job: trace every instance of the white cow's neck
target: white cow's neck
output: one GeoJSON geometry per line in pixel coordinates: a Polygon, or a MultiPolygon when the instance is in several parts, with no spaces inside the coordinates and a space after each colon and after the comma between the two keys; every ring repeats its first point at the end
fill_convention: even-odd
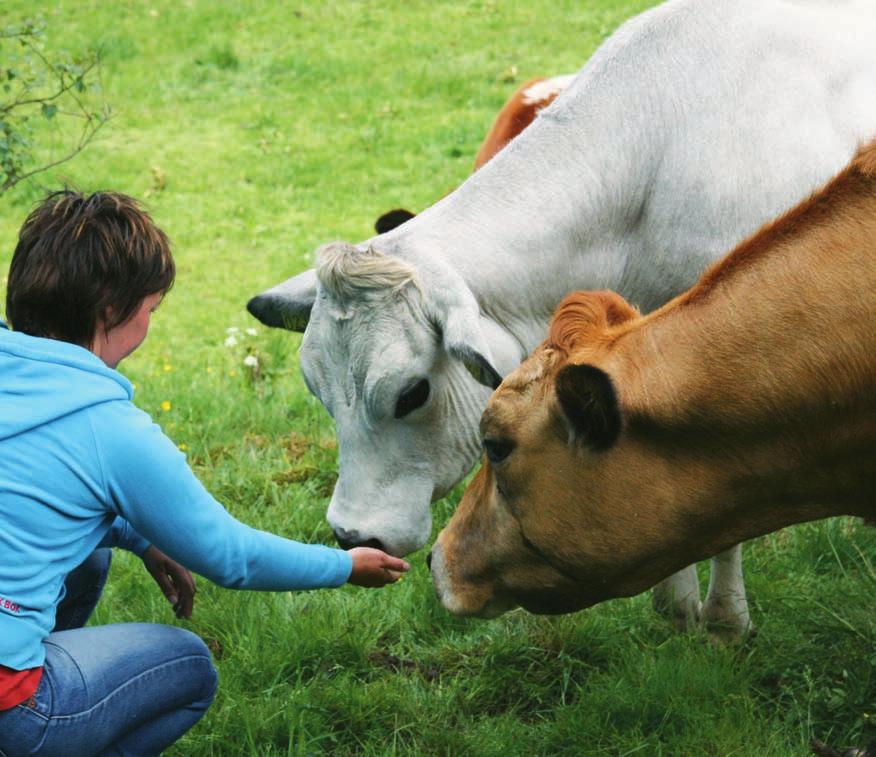
{"type": "MultiPolygon", "coordinates": [[[[525,355],[542,340],[555,306],[570,289],[577,287],[622,289],[624,274],[628,267],[629,235],[613,216],[626,211],[602,200],[603,183],[598,177],[610,170],[593,156],[574,154],[574,146],[567,144],[569,131],[558,119],[543,115],[522,135],[455,192],[381,241],[386,251],[412,261],[430,283],[445,280],[450,287],[457,277],[470,289],[484,314],[498,322],[518,340],[525,355]],[[550,173],[551,185],[545,188],[539,174],[550,173]]],[[[647,181],[619,175],[643,172],[631,155],[613,157],[612,175],[624,186],[641,188],[636,195],[625,198],[626,206],[634,209],[642,204],[647,181]]],[[[646,139],[631,126],[627,145],[638,142],[643,152],[646,139]]],[[[594,134],[595,144],[605,138],[594,134]]]]}

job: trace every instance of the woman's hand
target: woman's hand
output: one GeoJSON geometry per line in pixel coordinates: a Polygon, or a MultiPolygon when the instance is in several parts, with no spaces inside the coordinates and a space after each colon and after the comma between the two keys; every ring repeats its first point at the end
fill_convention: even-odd
{"type": "Polygon", "coordinates": [[[142,556],[143,563],[172,606],[177,618],[189,619],[191,617],[196,589],[194,577],[186,568],[173,560],[152,544],[150,545],[142,556]]]}
{"type": "Polygon", "coordinates": [[[366,547],[359,547],[348,550],[353,562],[353,567],[348,582],[356,585],[373,588],[378,588],[397,581],[401,578],[402,574],[410,569],[410,565],[406,562],[377,549],[366,547]]]}

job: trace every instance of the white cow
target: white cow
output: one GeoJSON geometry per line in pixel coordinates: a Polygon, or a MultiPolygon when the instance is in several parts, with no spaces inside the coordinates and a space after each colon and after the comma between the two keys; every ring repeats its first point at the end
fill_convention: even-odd
{"type": "MultiPolygon", "coordinates": [[[[321,249],[316,267],[254,297],[248,309],[265,324],[303,330],[301,368],[307,384],[336,421],[341,471],[327,514],[340,544],[377,543],[398,556],[420,548],[430,535],[430,504],[462,479],[479,457],[478,420],[490,392],[468,375],[463,365],[492,387],[543,339],[554,307],[572,289],[613,289],[646,312],[691,286],[709,263],[844,167],[861,141],[876,134],[876,4],[871,0],[672,0],[627,22],[599,48],[566,92],[521,135],[453,193],[400,228],[357,245],[333,244],[321,249]]],[[[698,618],[742,633],[749,624],[738,548],[716,558],[704,608],[692,567],[665,583],[655,600],[684,623],[698,618]]]]}

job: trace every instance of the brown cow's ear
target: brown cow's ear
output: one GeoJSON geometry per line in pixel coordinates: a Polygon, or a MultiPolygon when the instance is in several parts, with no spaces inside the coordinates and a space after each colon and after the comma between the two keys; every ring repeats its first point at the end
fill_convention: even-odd
{"type": "Polygon", "coordinates": [[[557,373],[555,386],[557,397],[564,416],[576,439],[597,451],[603,451],[614,445],[620,433],[621,427],[621,415],[616,393],[610,377],[603,371],[591,365],[583,364],[570,364],[565,366],[557,373]]]}

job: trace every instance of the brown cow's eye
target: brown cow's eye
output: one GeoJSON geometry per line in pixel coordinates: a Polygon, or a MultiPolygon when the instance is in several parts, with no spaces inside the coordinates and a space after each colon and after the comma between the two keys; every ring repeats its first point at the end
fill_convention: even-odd
{"type": "Polygon", "coordinates": [[[426,403],[430,393],[430,387],[428,379],[422,379],[411,388],[402,393],[397,401],[394,414],[395,418],[402,418],[426,403]]]}
{"type": "Polygon", "coordinates": [[[510,454],[515,447],[512,441],[488,437],[483,439],[482,445],[489,461],[494,465],[501,464],[510,454]]]}

